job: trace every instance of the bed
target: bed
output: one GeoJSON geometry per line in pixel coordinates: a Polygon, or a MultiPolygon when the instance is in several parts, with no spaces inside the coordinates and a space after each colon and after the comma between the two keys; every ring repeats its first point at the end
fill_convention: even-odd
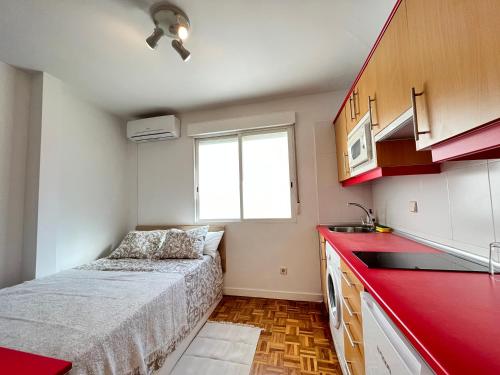
{"type": "MultiPolygon", "coordinates": [[[[222,239],[215,257],[206,255],[201,259],[175,259],[159,260],[137,259],[113,259],[103,258],[85,265],[44,278],[32,281],[0,291],[0,346],[66,360],[73,362],[72,374],[169,374],[178,359],[207,319],[222,297],[222,284],[225,255],[225,247],[222,239]]],[[[138,226],[138,230],[166,229],[174,227],[184,229],[191,228],[184,226],[138,226]]],[[[221,231],[223,227],[211,226],[209,231],[221,231]]]]}

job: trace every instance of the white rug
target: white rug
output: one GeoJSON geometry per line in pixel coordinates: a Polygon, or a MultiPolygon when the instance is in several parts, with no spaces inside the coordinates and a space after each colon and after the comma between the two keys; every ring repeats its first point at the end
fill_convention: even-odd
{"type": "Polygon", "coordinates": [[[207,322],[192,342],[186,351],[179,360],[171,375],[188,375],[192,374],[221,375],[249,375],[257,344],[261,330],[260,328],[223,322],[207,322]]]}

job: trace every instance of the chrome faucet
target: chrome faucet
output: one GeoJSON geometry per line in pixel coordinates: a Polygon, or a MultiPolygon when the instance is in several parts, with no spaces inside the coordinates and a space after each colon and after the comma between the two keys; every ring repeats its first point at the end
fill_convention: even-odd
{"type": "Polygon", "coordinates": [[[351,202],[350,202],[346,205],[351,206],[356,206],[362,209],[366,214],[366,222],[363,218],[362,220],[362,224],[368,226],[374,230],[375,230],[375,219],[372,213],[372,210],[366,208],[362,205],[357,203],[351,202]]]}

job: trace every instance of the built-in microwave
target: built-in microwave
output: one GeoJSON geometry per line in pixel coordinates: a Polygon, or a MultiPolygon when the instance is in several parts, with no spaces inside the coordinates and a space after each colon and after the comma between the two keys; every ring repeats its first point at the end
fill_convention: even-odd
{"type": "Polygon", "coordinates": [[[348,135],[348,152],[349,164],[351,172],[351,176],[364,172],[375,167],[376,162],[373,151],[374,147],[369,113],[367,113],[351,131],[348,135]]]}

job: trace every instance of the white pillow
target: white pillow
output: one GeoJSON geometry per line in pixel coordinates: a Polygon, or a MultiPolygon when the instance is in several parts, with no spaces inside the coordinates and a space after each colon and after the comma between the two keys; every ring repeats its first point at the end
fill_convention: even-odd
{"type": "Polygon", "coordinates": [[[220,231],[216,232],[208,232],[205,239],[205,242],[203,250],[203,254],[205,255],[209,255],[214,258],[216,257],[218,247],[221,240],[224,234],[224,231],[220,231]]]}

